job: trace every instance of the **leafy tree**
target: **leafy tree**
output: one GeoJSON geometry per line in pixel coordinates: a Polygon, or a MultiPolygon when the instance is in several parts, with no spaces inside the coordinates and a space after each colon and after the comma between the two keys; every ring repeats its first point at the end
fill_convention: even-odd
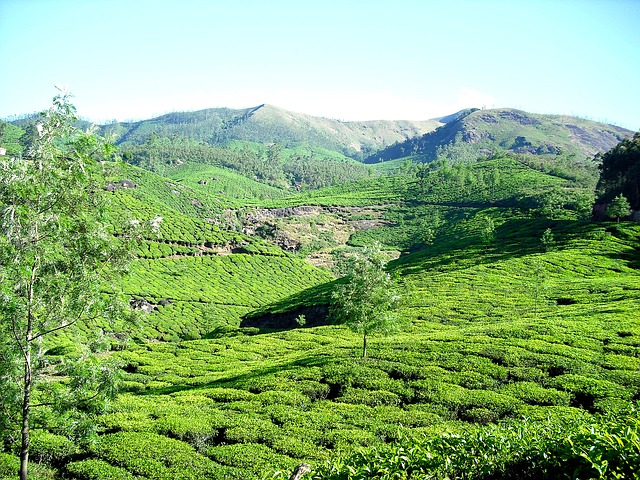
{"type": "Polygon", "coordinates": [[[630,215],[630,205],[627,199],[621,194],[620,194],[614,198],[609,205],[606,212],[609,217],[616,218],[619,224],[621,218],[630,215]]]}
{"type": "Polygon", "coordinates": [[[429,165],[425,163],[419,163],[415,171],[416,178],[418,179],[418,183],[420,187],[420,191],[424,194],[427,179],[429,174],[431,170],[429,165]]]}
{"type": "Polygon", "coordinates": [[[399,324],[399,318],[396,312],[400,298],[395,289],[395,284],[391,276],[385,269],[387,258],[380,250],[378,245],[363,248],[362,253],[356,253],[344,258],[341,268],[345,275],[346,282],[337,289],[332,295],[332,309],[334,318],[340,323],[344,323],[354,332],[362,335],[363,341],[362,358],[367,356],[367,337],[375,332],[385,333],[395,330],[399,324]]]}
{"type": "Polygon", "coordinates": [[[601,156],[600,177],[597,188],[599,192],[600,201],[607,203],[611,201],[615,196],[621,194],[625,196],[633,209],[640,209],[640,131],[633,138],[624,140],[607,152],[601,156]]]}
{"type": "Polygon", "coordinates": [[[75,111],[67,93],[54,98],[53,106],[41,115],[40,121],[36,126],[37,136],[22,158],[0,157],[0,337],[2,341],[0,349],[0,388],[2,395],[0,402],[0,433],[20,432],[20,479],[27,479],[31,428],[35,420],[33,409],[39,407],[50,415],[66,409],[68,422],[86,430],[86,425],[70,417],[71,406],[80,404],[85,413],[113,394],[114,370],[92,360],[71,362],[66,383],[43,381],[36,390],[43,367],[42,356],[50,344],[47,340],[77,324],[90,322],[118,313],[113,301],[101,293],[101,287],[120,272],[130,245],[110,234],[105,198],[99,183],[101,160],[110,159],[115,147],[102,142],[93,132],[80,132],[74,127],[75,111]]]}
{"type": "Polygon", "coordinates": [[[483,243],[486,246],[490,245],[495,239],[495,223],[491,217],[487,215],[480,215],[480,232],[483,243]]]}
{"type": "Polygon", "coordinates": [[[555,242],[554,236],[552,231],[551,228],[547,228],[543,233],[540,240],[542,245],[543,251],[547,252],[553,249],[555,242]]]}
{"type": "Polygon", "coordinates": [[[39,134],[36,127],[35,123],[30,123],[25,126],[23,134],[19,137],[19,142],[22,147],[22,152],[27,152],[32,149],[38,138],[39,134]]]}

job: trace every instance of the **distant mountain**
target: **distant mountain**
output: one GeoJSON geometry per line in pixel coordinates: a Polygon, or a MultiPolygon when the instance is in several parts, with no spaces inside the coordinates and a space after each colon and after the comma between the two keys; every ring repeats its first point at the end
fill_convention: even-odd
{"type": "Polygon", "coordinates": [[[376,121],[348,122],[287,111],[270,105],[260,105],[252,108],[236,110],[223,108],[209,109],[193,112],[178,112],[143,121],[119,123],[102,126],[103,131],[115,133],[118,144],[139,144],[144,142],[152,132],[165,136],[179,135],[197,139],[212,144],[222,144],[231,140],[242,140],[263,143],[279,143],[289,147],[304,145],[312,145],[339,152],[352,157],[361,159],[376,151],[398,142],[420,136],[437,128],[442,123],[436,120],[418,121],[376,121]]]}
{"type": "Polygon", "coordinates": [[[633,135],[632,131],[619,127],[571,116],[534,114],[514,109],[498,109],[486,110],[472,109],[462,111],[450,116],[434,119],[444,124],[433,131],[386,148],[369,156],[364,162],[369,163],[392,160],[409,156],[421,156],[423,161],[431,161],[439,155],[453,158],[476,157],[483,154],[489,154],[497,149],[537,155],[555,155],[559,154],[572,155],[578,159],[591,158],[597,153],[607,151],[622,140],[633,135]]]}

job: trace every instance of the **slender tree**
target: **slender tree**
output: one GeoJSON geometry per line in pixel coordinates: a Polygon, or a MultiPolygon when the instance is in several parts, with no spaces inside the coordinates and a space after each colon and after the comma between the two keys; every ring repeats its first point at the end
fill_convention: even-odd
{"type": "Polygon", "coordinates": [[[387,258],[380,250],[378,244],[371,247],[365,247],[362,252],[346,257],[341,267],[345,273],[345,283],[338,288],[332,295],[332,309],[334,317],[339,323],[344,323],[353,331],[361,335],[363,340],[362,355],[364,359],[367,355],[367,338],[374,333],[387,333],[396,329],[399,324],[399,318],[396,311],[398,306],[400,297],[396,291],[394,282],[390,275],[385,269],[387,258]]]}
{"type": "MultiPolygon", "coordinates": [[[[0,334],[3,346],[0,350],[0,387],[1,391],[0,410],[4,421],[0,428],[11,430],[18,423],[20,443],[20,479],[27,480],[32,412],[36,406],[49,407],[68,405],[73,397],[71,390],[84,398],[77,399],[86,406],[90,400],[104,399],[114,392],[109,386],[115,378],[111,369],[77,363],[73,367],[76,373],[68,382],[69,390],[47,397],[45,388],[37,391],[41,358],[49,337],[82,322],[89,322],[116,312],[111,302],[101,291],[107,280],[118,273],[117,267],[126,256],[127,244],[110,233],[104,194],[99,182],[101,162],[113,154],[115,148],[103,142],[93,132],[82,132],[73,127],[77,116],[67,93],[55,97],[52,108],[42,113],[36,128],[38,135],[23,157],[0,157],[0,334]]],[[[42,387],[51,387],[50,382],[45,382],[42,387]]]]}

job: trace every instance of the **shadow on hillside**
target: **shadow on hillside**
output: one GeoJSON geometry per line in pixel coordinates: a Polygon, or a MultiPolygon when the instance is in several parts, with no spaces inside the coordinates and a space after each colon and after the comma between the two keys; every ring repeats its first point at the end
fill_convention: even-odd
{"type": "Polygon", "coordinates": [[[546,229],[551,229],[553,236],[553,250],[561,250],[572,241],[586,237],[589,233],[598,228],[596,224],[571,220],[553,220],[542,218],[538,219],[511,219],[495,228],[495,240],[485,245],[480,234],[457,237],[454,232],[444,236],[439,244],[400,258],[389,265],[400,269],[405,274],[418,274],[429,270],[438,271],[445,271],[451,268],[464,268],[468,266],[485,265],[500,261],[545,252],[541,239],[546,229]]]}
{"type": "Polygon", "coordinates": [[[257,311],[251,313],[243,318],[240,325],[241,328],[257,328],[260,333],[267,333],[277,330],[288,330],[286,329],[313,327],[330,324],[329,311],[329,298],[336,281],[332,281],[307,289],[264,307],[257,311]]]}
{"type": "Polygon", "coordinates": [[[322,367],[331,363],[335,362],[335,355],[323,354],[314,354],[316,355],[301,358],[288,362],[279,363],[266,367],[253,369],[249,372],[230,376],[204,384],[198,385],[176,385],[168,387],[152,388],[139,393],[142,395],[165,395],[174,393],[187,391],[195,393],[199,390],[204,390],[214,388],[241,388],[252,393],[259,393],[264,390],[263,385],[253,382],[275,374],[281,374],[289,370],[294,370],[303,367],[322,367]]]}

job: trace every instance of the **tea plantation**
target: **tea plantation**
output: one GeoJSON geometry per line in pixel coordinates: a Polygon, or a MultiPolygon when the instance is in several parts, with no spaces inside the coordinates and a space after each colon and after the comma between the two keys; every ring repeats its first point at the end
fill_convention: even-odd
{"type": "MultiPolygon", "coordinates": [[[[34,478],[96,479],[286,479],[299,463],[309,463],[313,471],[302,478],[361,479],[636,478],[640,463],[640,428],[637,411],[640,394],[640,226],[628,222],[594,223],[583,210],[584,200],[592,201],[591,187],[536,170],[512,158],[495,158],[463,166],[441,166],[418,178],[413,175],[382,176],[297,194],[246,182],[233,187],[233,175],[201,166],[179,166],[165,178],[131,167],[112,178],[133,180],[138,188],[120,188],[112,193],[114,208],[123,216],[144,222],[162,216],[158,231],[148,231],[127,277],[105,294],[117,294],[146,310],[134,327],[123,323],[109,332],[111,349],[103,354],[122,363],[121,395],[95,420],[98,435],[83,443],[44,428],[33,431],[34,478]],[[402,292],[401,328],[391,335],[371,337],[368,358],[360,358],[361,337],[325,318],[336,275],[307,263],[303,255],[284,251],[266,240],[231,229],[249,206],[266,208],[382,206],[384,224],[354,233],[345,245],[334,245],[336,252],[378,242],[401,255],[388,265],[402,292]],[[197,179],[215,177],[226,183],[224,196],[197,179]]],[[[0,478],[12,478],[17,467],[15,452],[10,444],[0,456],[0,478]]]]}

